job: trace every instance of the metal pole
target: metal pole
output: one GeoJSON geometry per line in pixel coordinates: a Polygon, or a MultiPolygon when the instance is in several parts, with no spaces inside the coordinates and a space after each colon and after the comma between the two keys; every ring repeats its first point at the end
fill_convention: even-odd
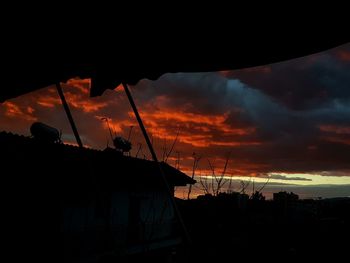
{"type": "Polygon", "coordinates": [[[60,83],[56,83],[56,87],[61,100],[63,106],[70,124],[77,142],[77,143],[81,149],[83,146],[82,142],[79,135],[78,131],[76,127],[71,113],[69,107],[67,103],[61,86],[60,83]]]}
{"type": "Polygon", "coordinates": [[[157,163],[158,168],[161,175],[162,181],[170,198],[172,205],[174,209],[175,215],[183,231],[186,240],[190,245],[191,241],[191,240],[181,215],[170,187],[168,183],[163,170],[159,162],[153,147],[143,123],[135,103],[127,85],[128,84],[122,83],[123,86],[131,106],[133,110],[139,125],[147,144],[149,149],[152,156],[153,161],[157,163]]]}

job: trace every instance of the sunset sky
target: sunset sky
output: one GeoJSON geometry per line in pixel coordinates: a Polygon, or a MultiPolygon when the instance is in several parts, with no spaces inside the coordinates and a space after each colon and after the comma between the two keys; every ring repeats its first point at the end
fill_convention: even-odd
{"type": "MultiPolygon", "coordinates": [[[[240,190],[240,180],[254,182],[257,189],[270,178],[264,190],[268,197],[273,192],[283,190],[296,192],[303,197],[323,197],[350,196],[350,43],[327,52],[276,64],[240,70],[205,73],[171,73],[163,75],[157,81],[143,80],[130,88],[160,160],[170,148],[178,132],[178,139],[167,161],[174,166],[179,159],[180,169],[190,175],[194,156],[201,157],[196,175],[197,180],[202,176],[211,175],[208,159],[213,165],[217,174],[222,172],[227,155],[229,160],[225,178],[233,181],[233,190],[240,190]]],[[[142,148],[138,156],[142,158],[151,158],[122,87],[107,91],[101,97],[89,98],[89,79],[72,79],[62,86],[84,145],[91,148],[104,149],[111,142],[106,123],[100,119],[106,117],[110,119],[110,125],[118,136],[127,137],[132,126],[131,140],[134,145],[130,155],[135,156],[140,144],[142,148]]],[[[29,127],[35,121],[41,121],[62,131],[64,143],[75,143],[75,141],[55,87],[48,87],[5,102],[0,105],[0,129],[30,136],[29,127]]],[[[202,193],[199,185],[194,188],[194,196],[202,193]]],[[[177,195],[181,197],[185,194],[179,190],[177,195]]]]}

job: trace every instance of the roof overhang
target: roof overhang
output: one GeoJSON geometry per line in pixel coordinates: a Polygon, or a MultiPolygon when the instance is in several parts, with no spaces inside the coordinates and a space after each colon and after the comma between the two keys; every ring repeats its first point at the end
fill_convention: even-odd
{"type": "Polygon", "coordinates": [[[113,89],[123,82],[134,84],[143,78],[156,79],[163,74],[169,72],[199,72],[231,70],[274,63],[304,56],[330,49],[350,41],[350,37],[343,32],[332,27],[328,29],[317,23],[311,26],[303,24],[290,29],[256,24],[249,26],[239,27],[232,24],[220,24],[212,22],[211,26],[188,24],[188,28],[183,27],[169,27],[168,31],[158,25],[154,27],[145,26],[128,29],[120,26],[99,29],[102,33],[97,30],[92,32],[88,26],[79,28],[82,31],[73,31],[68,27],[64,28],[61,33],[56,31],[36,32],[30,31],[29,37],[24,24],[14,37],[4,37],[2,52],[4,56],[2,61],[0,98],[1,102],[56,83],[65,81],[73,77],[92,78],[91,96],[99,96],[107,89],[113,89]]]}

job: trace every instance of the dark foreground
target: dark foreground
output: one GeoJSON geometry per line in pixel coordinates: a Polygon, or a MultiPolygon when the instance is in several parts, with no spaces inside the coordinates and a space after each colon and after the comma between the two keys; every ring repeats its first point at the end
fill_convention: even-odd
{"type": "Polygon", "coordinates": [[[329,199],[321,200],[284,200],[276,201],[254,200],[224,194],[218,197],[205,197],[201,199],[185,201],[179,200],[179,204],[192,239],[192,245],[187,254],[188,262],[234,262],[238,260],[243,260],[247,262],[260,261],[284,261],[310,259],[330,259],[337,263],[347,259],[348,255],[350,232],[350,198],[329,199]]]}
{"type": "Polygon", "coordinates": [[[204,197],[194,200],[177,200],[181,212],[191,238],[191,243],[177,248],[173,250],[155,251],[127,257],[113,256],[102,258],[100,262],[203,262],[297,262],[325,260],[332,262],[347,262],[349,246],[350,228],[350,198],[343,198],[319,200],[281,200],[277,201],[253,200],[247,196],[222,194],[217,197],[204,197]]]}

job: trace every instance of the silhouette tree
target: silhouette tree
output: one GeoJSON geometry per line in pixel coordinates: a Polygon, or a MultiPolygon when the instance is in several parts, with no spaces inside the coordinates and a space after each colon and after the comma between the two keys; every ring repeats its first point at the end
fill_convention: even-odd
{"type": "MultiPolygon", "coordinates": [[[[199,162],[201,158],[201,156],[197,157],[195,152],[194,151],[192,155],[193,157],[193,163],[192,170],[192,174],[191,178],[194,179],[195,173],[198,167],[199,162]]],[[[191,193],[192,189],[192,185],[190,185],[189,188],[187,196],[188,201],[190,198],[191,193]]]]}
{"type": "Polygon", "coordinates": [[[201,175],[200,180],[200,184],[204,193],[205,194],[209,194],[215,196],[222,192],[223,187],[225,186],[230,179],[225,179],[225,177],[227,169],[230,156],[230,152],[226,158],[223,170],[221,174],[217,175],[215,172],[215,168],[211,161],[207,159],[209,166],[210,169],[212,173],[210,178],[210,182],[208,176],[202,177],[201,175]]]}

